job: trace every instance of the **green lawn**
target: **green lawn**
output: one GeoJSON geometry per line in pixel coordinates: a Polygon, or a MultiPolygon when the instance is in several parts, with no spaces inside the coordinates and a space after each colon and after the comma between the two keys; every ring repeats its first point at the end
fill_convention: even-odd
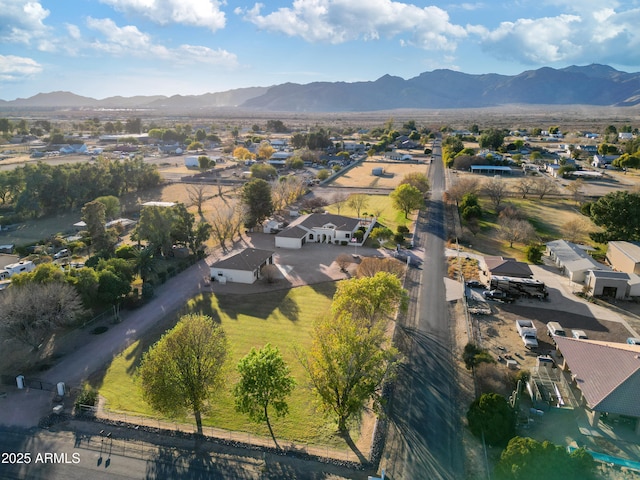
{"type": "Polygon", "coordinates": [[[69,212],[59,215],[32,220],[28,220],[19,224],[14,230],[0,232],[0,243],[7,244],[14,244],[18,246],[26,245],[45,240],[58,233],[65,234],[70,234],[75,232],[73,224],[79,221],[81,216],[80,212],[69,212]]]}
{"type": "MultiPolygon", "coordinates": [[[[237,379],[235,364],[253,347],[260,347],[269,342],[280,349],[298,384],[289,400],[290,412],[286,418],[272,420],[274,431],[278,438],[334,446],[345,446],[344,440],[335,436],[335,424],[327,420],[314,410],[314,396],[307,386],[306,375],[295,354],[294,346],[304,351],[310,345],[313,322],[319,317],[328,313],[336,283],[327,283],[310,287],[300,287],[285,291],[254,294],[248,296],[203,294],[190,300],[188,310],[196,313],[203,312],[220,322],[226,333],[232,349],[230,359],[227,387],[219,392],[210,414],[203,419],[205,425],[229,430],[248,432],[268,436],[268,431],[265,425],[252,423],[243,415],[235,412],[232,391],[237,379]]],[[[108,408],[142,415],[157,416],[142,399],[141,392],[133,374],[143,352],[156,338],[143,347],[137,342],[116,358],[108,369],[99,390],[101,395],[106,399],[108,408]]],[[[357,429],[353,429],[352,438],[357,439],[357,429]]]]}
{"type": "MultiPolygon", "coordinates": [[[[366,207],[360,211],[361,215],[364,213],[373,214],[379,211],[378,222],[386,226],[394,232],[396,232],[399,225],[409,226],[412,220],[405,218],[403,213],[395,208],[390,197],[386,195],[367,195],[368,199],[366,207]]],[[[356,217],[357,212],[345,204],[340,210],[341,215],[356,217]]],[[[337,214],[338,211],[334,204],[325,208],[331,213],[337,214]]]]}

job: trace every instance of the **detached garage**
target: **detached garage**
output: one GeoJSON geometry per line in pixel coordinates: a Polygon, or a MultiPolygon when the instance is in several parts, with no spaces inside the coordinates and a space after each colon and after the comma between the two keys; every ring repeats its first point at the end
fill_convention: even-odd
{"type": "Polygon", "coordinates": [[[629,274],[623,272],[591,270],[586,274],[585,283],[588,286],[592,296],[597,296],[609,297],[617,299],[624,299],[627,295],[628,283],[630,279],[629,274]]]}
{"type": "Polygon", "coordinates": [[[252,284],[261,277],[262,268],[267,265],[273,264],[273,256],[274,252],[260,249],[247,248],[241,252],[213,264],[210,268],[211,281],[217,281],[221,283],[232,282],[237,283],[252,284]]]}

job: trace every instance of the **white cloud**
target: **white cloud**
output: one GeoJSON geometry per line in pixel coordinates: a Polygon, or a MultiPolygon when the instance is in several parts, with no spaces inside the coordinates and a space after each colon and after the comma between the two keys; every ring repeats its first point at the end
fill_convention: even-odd
{"type": "Polygon", "coordinates": [[[47,50],[50,43],[46,39],[49,29],[44,23],[50,12],[42,6],[39,2],[23,0],[0,0],[0,42],[13,43],[18,43],[28,45],[35,44],[39,49],[47,50]]]}
{"type": "Polygon", "coordinates": [[[42,66],[34,60],[30,58],[14,56],[15,55],[0,55],[0,80],[5,81],[15,81],[38,74],[42,71],[42,66]]]}
{"type": "Polygon", "coordinates": [[[492,31],[482,27],[468,28],[467,31],[480,37],[483,48],[495,56],[504,60],[515,60],[530,64],[539,65],[557,62],[570,63],[615,63],[623,65],[637,65],[640,61],[640,31],[637,27],[640,22],[640,9],[632,9],[616,12],[611,6],[601,7],[589,10],[585,9],[582,13],[560,14],[556,16],[533,19],[522,19],[512,22],[504,22],[492,31]]]}
{"type": "Polygon", "coordinates": [[[399,37],[403,43],[426,49],[436,49],[453,50],[460,39],[467,35],[463,27],[450,23],[448,13],[439,7],[431,6],[422,8],[414,5],[388,0],[371,0],[367,2],[358,2],[351,0],[295,0],[290,8],[281,8],[269,14],[262,15],[263,4],[257,3],[250,9],[235,8],[235,13],[264,30],[301,38],[309,42],[322,42],[336,44],[359,39],[370,40],[399,37]]]}
{"type": "Polygon", "coordinates": [[[118,11],[142,15],[161,25],[172,23],[177,23],[207,28],[214,32],[224,27],[226,22],[225,13],[220,10],[221,2],[214,0],[101,0],[101,2],[111,6],[118,11]]]}
{"type": "Polygon", "coordinates": [[[97,19],[91,17],[87,19],[87,26],[92,30],[101,34],[102,38],[96,38],[87,44],[88,47],[114,56],[129,56],[153,60],[157,59],[171,61],[178,64],[206,64],[217,65],[229,68],[234,68],[238,66],[237,56],[225,50],[185,44],[175,48],[169,48],[156,42],[147,34],[142,32],[135,26],[131,25],[120,27],[111,19],[97,19]]]}

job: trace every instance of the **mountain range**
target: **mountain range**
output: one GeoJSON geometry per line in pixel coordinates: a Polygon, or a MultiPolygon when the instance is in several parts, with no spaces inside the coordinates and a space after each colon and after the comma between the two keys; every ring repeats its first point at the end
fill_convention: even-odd
{"type": "Polygon", "coordinates": [[[141,109],[175,111],[227,108],[290,112],[358,112],[409,108],[417,109],[482,108],[513,104],[530,105],[584,105],[626,107],[640,104],[640,73],[630,73],[619,71],[609,66],[593,64],[586,66],[572,66],[560,69],[545,67],[511,76],[495,74],[469,74],[446,69],[441,69],[423,73],[407,80],[396,76],[386,75],[374,81],[349,82],[314,82],[306,84],[286,83],[269,87],[251,87],[198,95],[111,97],[100,100],[67,92],[40,93],[30,98],[8,101],[0,100],[0,109],[48,109],[61,108],[84,109],[141,109]]]}

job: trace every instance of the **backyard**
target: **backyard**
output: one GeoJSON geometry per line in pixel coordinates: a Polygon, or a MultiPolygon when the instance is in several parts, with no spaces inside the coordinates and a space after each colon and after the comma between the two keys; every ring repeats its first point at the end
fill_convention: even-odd
{"type": "MultiPolygon", "coordinates": [[[[239,359],[246,355],[252,347],[261,347],[267,343],[279,347],[298,385],[289,399],[290,414],[283,419],[272,419],[275,435],[280,439],[339,447],[345,447],[345,440],[335,434],[336,428],[332,421],[325,418],[315,410],[313,393],[307,386],[307,378],[295,351],[305,352],[311,342],[310,334],[314,321],[329,310],[336,283],[328,282],[322,284],[266,293],[258,293],[250,295],[218,295],[210,293],[201,294],[189,301],[186,311],[206,313],[221,324],[229,340],[231,351],[228,367],[227,388],[219,392],[209,414],[202,420],[205,425],[232,431],[247,432],[268,437],[266,425],[251,423],[246,416],[235,412],[232,389],[238,378],[235,367],[239,359]]],[[[144,401],[135,376],[135,371],[144,353],[161,335],[161,330],[134,344],[113,360],[97,387],[109,410],[137,415],[159,417],[144,401]]],[[[352,432],[352,439],[357,442],[359,428],[355,425],[352,432]]],[[[193,423],[193,419],[176,419],[181,422],[193,423]]],[[[169,328],[175,321],[175,317],[164,326],[169,328]]]]}

